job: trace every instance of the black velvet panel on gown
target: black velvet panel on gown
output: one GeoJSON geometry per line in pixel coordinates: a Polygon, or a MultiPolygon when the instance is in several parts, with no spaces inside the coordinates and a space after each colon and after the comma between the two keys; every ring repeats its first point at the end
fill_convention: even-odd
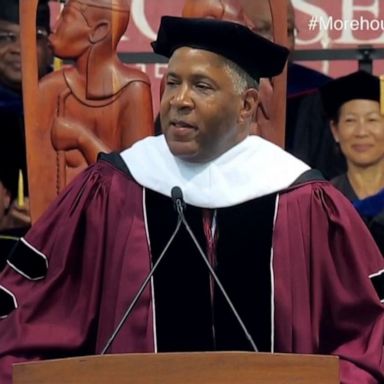
{"type": "MultiPolygon", "coordinates": [[[[209,272],[187,231],[183,225],[155,274],[154,281],[155,310],[158,351],[252,350],[249,342],[217,286],[211,298],[209,272]]],[[[217,209],[217,225],[218,231],[216,272],[260,351],[271,351],[271,257],[273,222],[276,198],[276,193],[232,207],[217,209]]],[[[153,262],[157,259],[174,231],[177,221],[177,214],[170,199],[152,191],[146,189],[147,218],[153,262]]],[[[185,216],[202,249],[206,250],[206,242],[203,229],[202,209],[190,206],[185,208],[185,216]]]]}

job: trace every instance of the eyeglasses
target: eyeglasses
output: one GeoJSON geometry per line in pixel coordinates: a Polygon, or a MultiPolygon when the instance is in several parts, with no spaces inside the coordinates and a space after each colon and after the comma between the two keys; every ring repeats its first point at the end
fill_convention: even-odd
{"type": "MultiPolygon", "coordinates": [[[[15,43],[18,40],[20,40],[20,34],[18,33],[13,32],[9,31],[1,31],[0,29],[0,45],[3,46],[9,44],[15,43]]],[[[37,29],[36,34],[36,38],[37,42],[42,42],[46,40],[48,36],[48,34],[46,30],[42,29],[37,29]]]]}

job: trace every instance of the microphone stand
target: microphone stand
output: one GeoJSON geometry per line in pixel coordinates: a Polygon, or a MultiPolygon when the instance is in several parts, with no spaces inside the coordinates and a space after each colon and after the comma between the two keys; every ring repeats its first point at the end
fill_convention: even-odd
{"type": "Polygon", "coordinates": [[[155,263],[139,289],[131,303],[111,336],[108,340],[101,352],[100,355],[104,355],[107,351],[118,334],[126,321],[143,292],[163,258],[166,252],[173,241],[180,228],[181,224],[181,219],[179,215],[176,227],[169,240],[159,257],[155,263]]]}
{"type": "Polygon", "coordinates": [[[186,229],[193,241],[196,246],[206,265],[223,295],[227,303],[231,309],[244,333],[250,344],[254,352],[259,352],[259,351],[253,339],[233,304],[220,280],[217,275],[215,271],[209,262],[207,257],[201,248],[199,243],[193,233],[185,218],[184,213],[185,203],[183,199],[182,190],[178,187],[174,187],[171,194],[175,204],[176,209],[180,218],[186,229]]]}
{"type": "Polygon", "coordinates": [[[186,229],[197,248],[204,261],[225,299],[231,310],[235,316],[254,352],[258,352],[258,349],[254,341],[229,297],[226,291],[200,246],[186,220],[183,212],[186,205],[183,199],[183,195],[181,189],[178,187],[173,187],[171,193],[172,199],[174,203],[174,206],[178,214],[178,220],[175,229],[163,250],[137,292],[128,308],[125,312],[119,323],[105,345],[100,354],[100,355],[104,355],[108,350],[120,331],[149,282],[161,262],[183,223],[186,229]]]}

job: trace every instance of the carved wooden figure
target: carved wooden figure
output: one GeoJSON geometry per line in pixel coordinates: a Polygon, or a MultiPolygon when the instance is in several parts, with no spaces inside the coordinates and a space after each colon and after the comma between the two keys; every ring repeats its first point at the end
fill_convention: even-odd
{"type": "Polygon", "coordinates": [[[239,0],[185,0],[182,12],[182,17],[212,18],[231,21],[243,23],[243,12],[242,7],[239,0]]]}
{"type": "Polygon", "coordinates": [[[29,129],[31,134],[27,137],[29,174],[32,185],[30,187],[32,218],[36,219],[63,188],[82,170],[89,164],[95,161],[98,153],[124,149],[143,137],[153,134],[153,116],[150,83],[146,74],[121,62],[116,51],[118,43],[128,25],[130,13],[130,0],[68,0],[49,38],[56,56],[65,59],[73,59],[74,63],[44,77],[38,84],[38,118],[29,129]],[[32,138],[32,131],[37,137],[32,138]]]}

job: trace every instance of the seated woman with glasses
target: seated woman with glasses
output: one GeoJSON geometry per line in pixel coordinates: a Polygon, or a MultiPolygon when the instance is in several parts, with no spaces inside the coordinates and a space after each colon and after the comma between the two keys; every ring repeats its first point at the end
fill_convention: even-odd
{"type": "Polygon", "coordinates": [[[324,86],[321,91],[325,111],[330,121],[332,134],[347,162],[347,172],[330,180],[346,197],[350,199],[368,226],[382,253],[384,256],[384,116],[380,109],[380,78],[363,71],[359,71],[332,81],[324,86]]]}

